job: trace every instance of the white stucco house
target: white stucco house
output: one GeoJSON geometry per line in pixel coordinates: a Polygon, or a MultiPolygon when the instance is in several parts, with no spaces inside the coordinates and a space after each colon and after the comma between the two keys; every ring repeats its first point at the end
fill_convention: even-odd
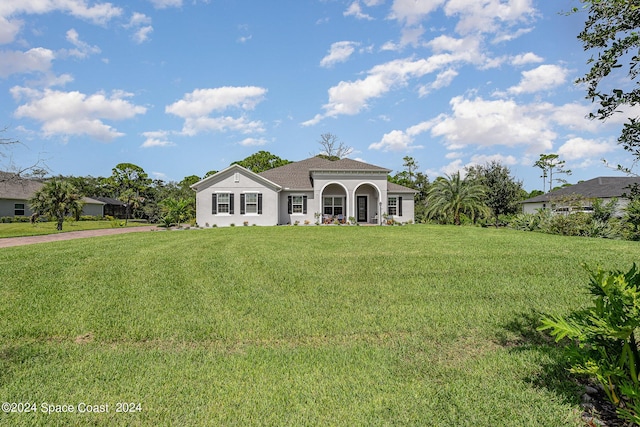
{"type": "Polygon", "coordinates": [[[630,192],[630,186],[634,184],[640,184],[640,178],[636,177],[598,177],[569,186],[560,188],[544,194],[522,201],[523,213],[534,213],[541,209],[550,209],[557,213],[569,213],[576,210],[581,211],[588,212],[593,210],[592,204],[595,199],[599,199],[606,203],[610,202],[613,198],[617,199],[616,216],[621,216],[623,208],[627,205],[628,201],[623,195],[630,192]],[[575,205],[578,200],[580,201],[579,205],[575,205]]]}
{"type": "Polygon", "coordinates": [[[414,221],[414,190],[387,181],[389,169],[345,158],[333,161],[320,157],[313,157],[259,173],[255,173],[238,165],[233,165],[192,185],[192,189],[196,191],[196,222],[201,227],[240,225],[247,223],[251,225],[276,225],[314,223],[347,222],[351,216],[359,223],[380,224],[385,216],[399,222],[414,221]]]}

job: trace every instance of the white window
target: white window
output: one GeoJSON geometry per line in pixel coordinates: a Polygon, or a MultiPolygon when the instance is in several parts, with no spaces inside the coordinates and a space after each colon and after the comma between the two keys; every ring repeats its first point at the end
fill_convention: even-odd
{"type": "Polygon", "coordinates": [[[258,212],[258,193],[245,193],[244,195],[244,199],[245,205],[244,210],[246,214],[257,214],[258,212]]]}
{"type": "Polygon", "coordinates": [[[14,215],[17,216],[24,216],[25,214],[25,206],[24,204],[16,203],[14,206],[14,215]]]}
{"type": "Polygon", "coordinates": [[[328,215],[335,216],[343,214],[343,197],[323,197],[323,214],[328,215]]]}
{"type": "Polygon", "coordinates": [[[230,211],[230,194],[228,193],[218,193],[217,198],[217,212],[218,214],[223,213],[229,213],[230,211]]]}
{"type": "Polygon", "coordinates": [[[389,197],[388,200],[388,204],[387,211],[388,215],[392,216],[396,216],[398,214],[397,211],[397,205],[398,201],[397,197],[389,197]]]}
{"type": "Polygon", "coordinates": [[[303,196],[292,196],[292,213],[303,213],[303,196]]]}

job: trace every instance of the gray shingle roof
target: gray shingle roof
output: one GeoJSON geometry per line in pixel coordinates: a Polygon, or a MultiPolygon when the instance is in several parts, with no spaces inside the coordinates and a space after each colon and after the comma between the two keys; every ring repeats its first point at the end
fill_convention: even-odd
{"type": "MultiPolygon", "coordinates": [[[[43,187],[44,183],[40,180],[25,178],[6,172],[0,172],[0,195],[0,199],[19,200],[29,200],[38,191],[43,187]]],[[[87,204],[103,204],[105,203],[95,198],[83,197],[82,201],[87,204]]]]}
{"type": "Polygon", "coordinates": [[[608,198],[619,197],[623,194],[629,192],[629,186],[635,183],[640,184],[640,178],[636,177],[600,177],[581,182],[571,186],[561,188],[548,193],[531,198],[524,201],[521,203],[533,203],[546,202],[567,196],[579,195],[585,198],[608,198]]]}
{"type": "Polygon", "coordinates": [[[11,173],[4,172],[0,172],[0,195],[0,199],[28,200],[37,191],[43,186],[43,182],[32,179],[26,179],[11,173]]]}
{"type": "Polygon", "coordinates": [[[282,166],[259,173],[259,175],[285,188],[300,190],[313,190],[310,171],[355,171],[391,172],[388,169],[346,158],[334,161],[319,157],[312,157],[307,159],[282,166]]]}

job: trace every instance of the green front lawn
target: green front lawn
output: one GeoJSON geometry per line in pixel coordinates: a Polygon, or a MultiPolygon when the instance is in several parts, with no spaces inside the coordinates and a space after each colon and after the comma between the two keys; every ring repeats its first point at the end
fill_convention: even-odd
{"type": "MultiPolygon", "coordinates": [[[[28,222],[14,223],[0,223],[0,238],[13,237],[33,236],[37,235],[54,234],[62,232],[87,230],[102,229],[106,228],[119,227],[124,224],[124,220],[117,220],[116,222],[108,221],[65,221],[63,225],[63,231],[56,230],[56,221],[43,222],[39,222],[32,224],[28,222]]],[[[129,220],[126,227],[132,227],[149,224],[129,220]]]]}
{"type": "Polygon", "coordinates": [[[535,331],[537,311],[564,313],[588,301],[581,262],[625,269],[638,259],[639,243],[478,228],[415,225],[400,227],[243,227],[121,235],[0,249],[0,402],[36,402],[37,413],[0,413],[0,423],[11,425],[318,425],[547,426],[580,425],[580,389],[567,376],[559,349],[535,331]],[[77,410],[80,403],[110,406],[107,414],[45,414],[43,404],[69,404],[77,410]],[[140,402],[141,412],[116,413],[116,402],[140,402]]]}

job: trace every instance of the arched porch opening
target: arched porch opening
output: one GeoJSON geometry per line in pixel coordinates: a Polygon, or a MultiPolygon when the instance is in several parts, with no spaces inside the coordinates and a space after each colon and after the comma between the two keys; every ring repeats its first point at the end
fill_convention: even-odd
{"type": "Polygon", "coordinates": [[[354,192],[354,205],[353,212],[357,222],[362,224],[366,223],[373,224],[380,224],[382,211],[382,207],[381,203],[382,199],[381,193],[378,187],[370,183],[363,183],[356,188],[354,192]]]}
{"type": "Polygon", "coordinates": [[[328,183],[322,190],[320,199],[322,216],[322,223],[329,224],[337,221],[341,223],[346,223],[348,218],[348,213],[347,208],[349,201],[347,189],[342,184],[336,183],[328,183]]]}

